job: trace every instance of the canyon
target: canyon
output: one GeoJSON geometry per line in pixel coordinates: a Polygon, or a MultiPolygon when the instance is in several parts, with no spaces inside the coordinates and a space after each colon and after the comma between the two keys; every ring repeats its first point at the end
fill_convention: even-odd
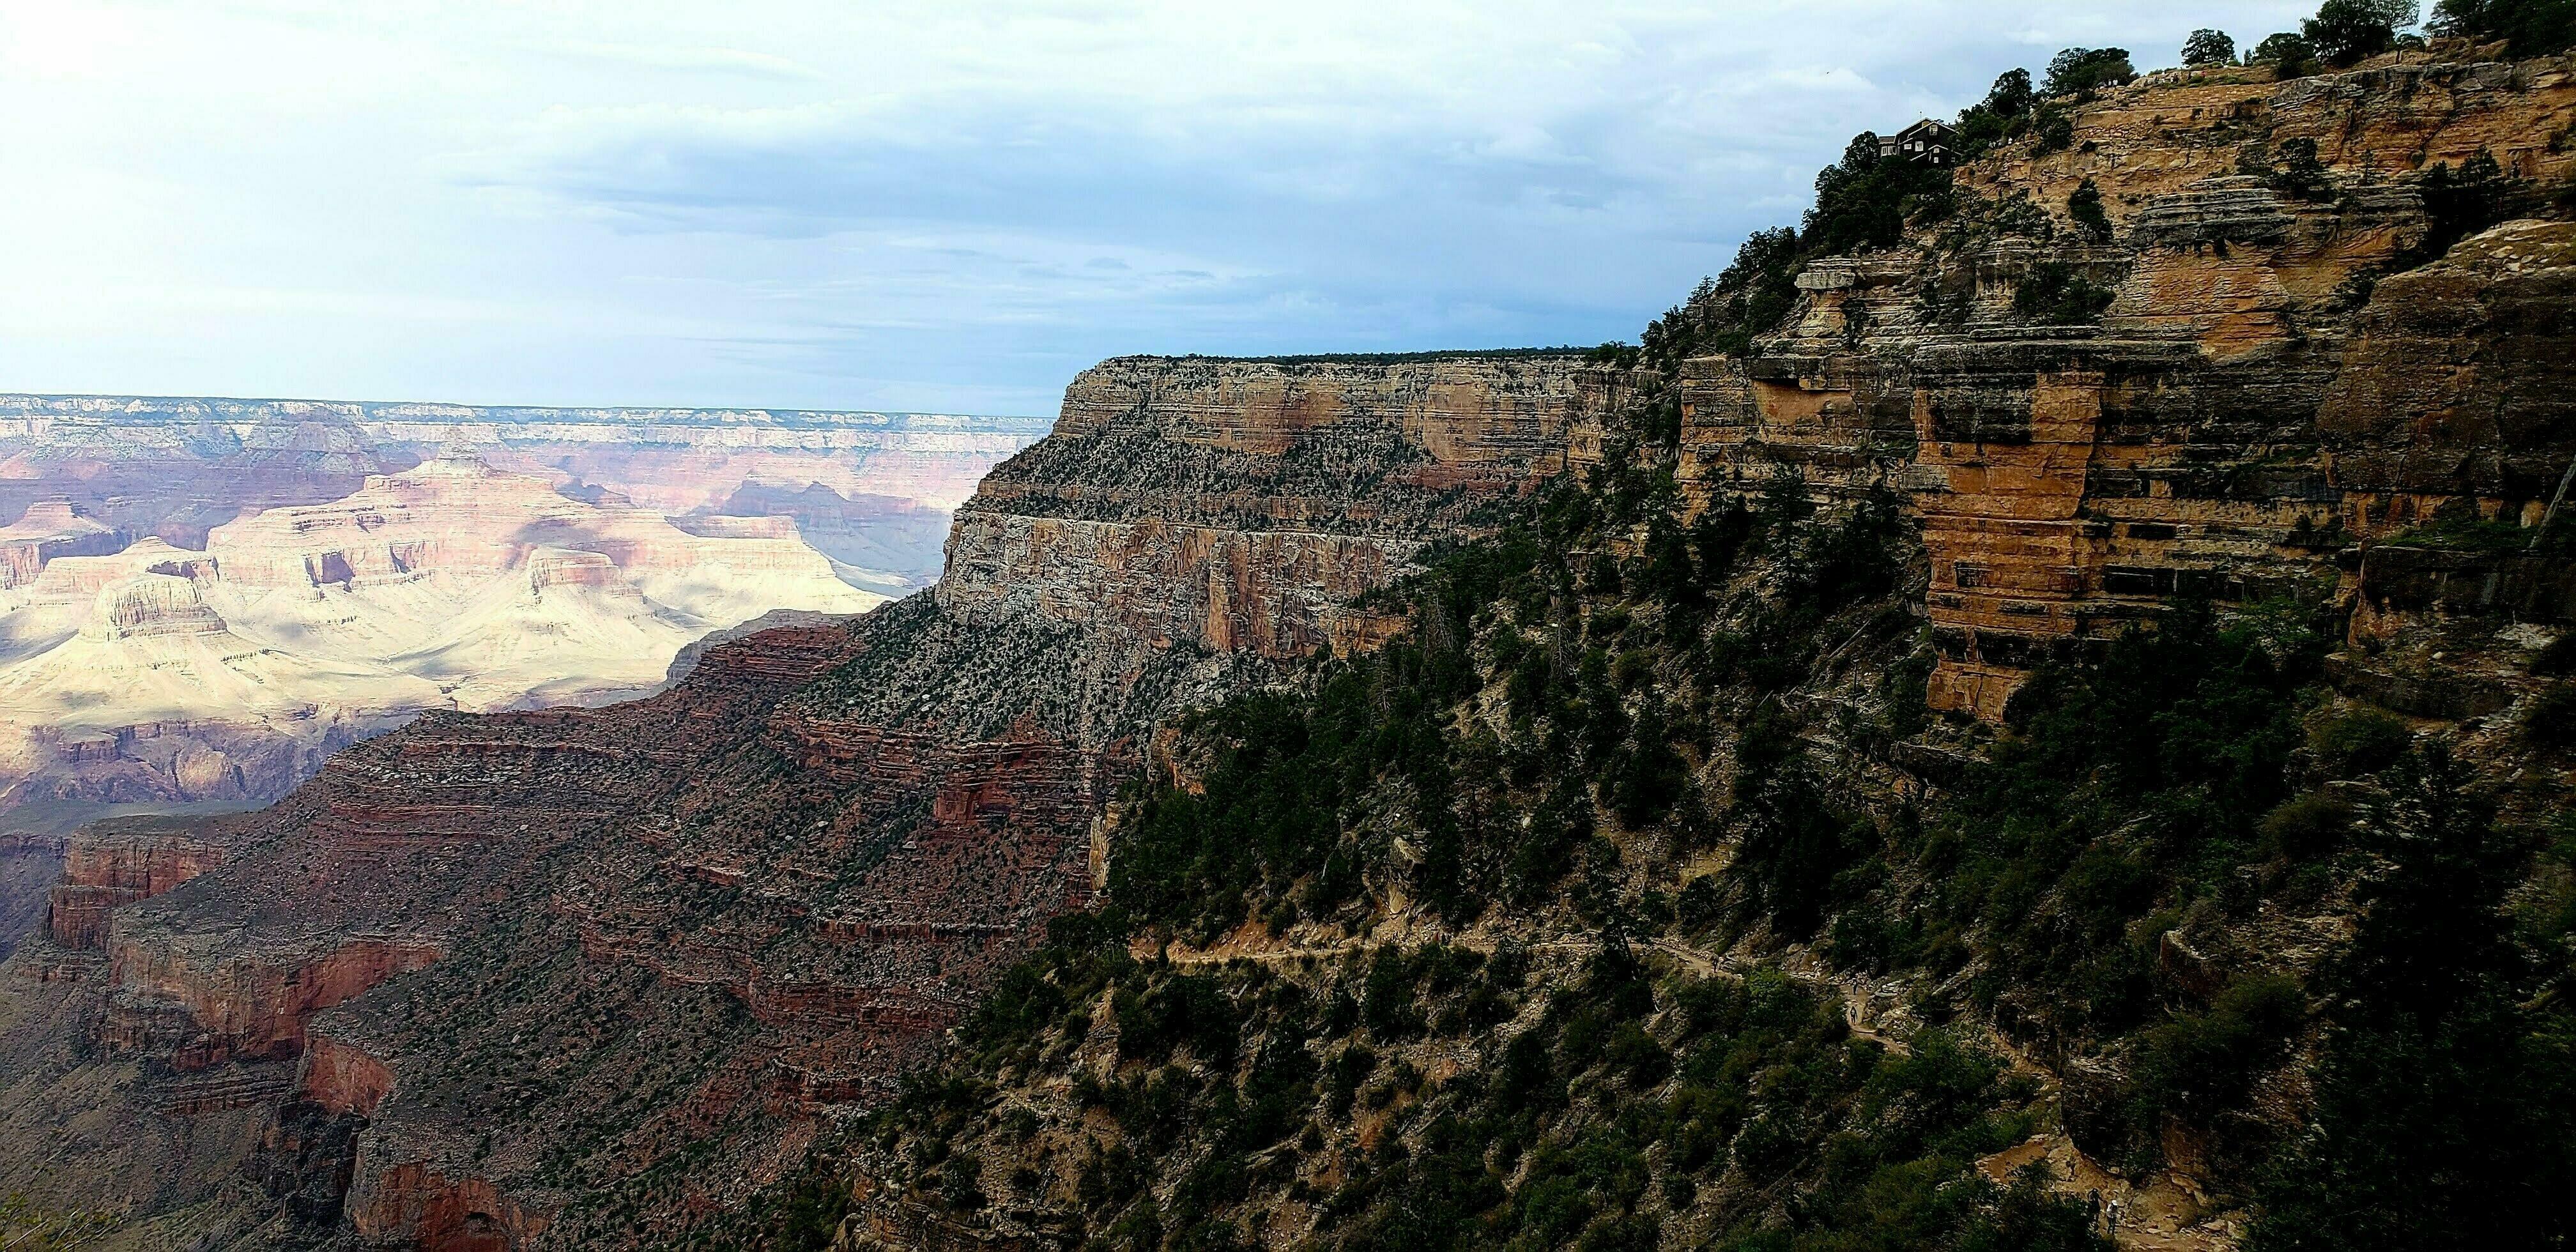
{"type": "Polygon", "coordinates": [[[612,700],[660,686],[675,654],[698,638],[777,610],[858,613],[929,583],[950,512],[967,482],[1044,429],[1038,422],[919,415],[597,410],[493,410],[446,406],[0,396],[0,501],[25,508],[0,534],[0,821],[57,834],[89,815],[264,804],[310,776],[328,754],[431,708],[476,710],[612,700]]]}
{"type": "Polygon", "coordinates": [[[96,825],[73,835],[45,934],[11,965],[9,1136],[44,1149],[12,1158],[5,1183],[55,1197],[110,1196],[144,1228],[255,1241],[344,1227],[362,1239],[449,1247],[677,1229],[691,1212],[737,1204],[791,1168],[819,1125],[881,1100],[1051,917],[1092,898],[1095,816],[1169,714],[1250,682],[1330,638],[1362,644],[1394,629],[1349,600],[1555,470],[1574,429],[1597,420],[1601,390],[1579,358],[1549,356],[1362,366],[1119,360],[1077,379],[1057,434],[999,469],[958,514],[940,589],[875,611],[718,642],[667,692],[629,704],[473,716],[441,711],[332,755],[318,777],[266,812],[151,828],[96,825]],[[279,1137],[344,1145],[342,1156],[282,1153],[279,1137]],[[121,1111],[110,1121],[61,1115],[105,1098],[121,1111]],[[327,1212],[282,1203],[321,1190],[327,1212]]]}
{"type": "MultiPolygon", "coordinates": [[[[2541,546],[2576,455],[2576,228],[2533,192],[2435,254],[2423,170],[2486,155],[2528,189],[2576,180],[2576,71],[2562,58],[2508,63],[2461,54],[2288,80],[2248,66],[2157,74],[2073,105],[2076,144],[2010,143],[1956,171],[1957,208],[1884,249],[1805,262],[1791,312],[1740,352],[1639,365],[1608,353],[1431,353],[1381,358],[1113,358],[1073,379],[1051,433],[997,464],[962,501],[963,462],[909,451],[904,491],[847,480],[752,485],[750,471],[877,428],[637,418],[683,462],[745,477],[654,494],[613,476],[638,462],[589,440],[619,422],[496,414],[427,435],[415,407],[270,408],[227,456],[309,484],[362,467],[361,436],[484,456],[365,467],[331,496],[217,522],[266,480],[150,507],[114,493],[36,509],[6,539],[33,554],[25,594],[103,562],[83,646],[194,648],[429,562],[506,581],[489,610],[403,648],[422,692],[406,727],[331,744],[317,774],[262,812],[95,823],[8,863],[60,867],[41,931],[0,966],[0,1189],[109,1214],[134,1245],[503,1248],[675,1243],[760,1205],[928,1066],[948,1065],[1052,1128],[1034,1140],[973,1120],[951,1193],[868,1171],[841,1244],[1065,1243],[1084,1188],[1071,1164],[1015,1145],[1090,1142],[1109,1118],[1059,1065],[1120,1072],[1115,996],[1064,1013],[1062,1049],[979,1070],[951,1035],[1064,915],[1097,907],[1140,780],[1207,784],[1188,715],[1245,692],[1281,691],[1403,641],[1468,657],[1501,689],[1500,646],[1563,655],[1629,628],[1623,587],[1655,558],[1654,523],[1615,527],[1508,629],[1399,595],[1446,555],[1543,520],[1566,487],[1659,500],[1685,526],[1780,497],[1837,520],[1886,504],[1916,547],[1885,611],[1832,620],[1840,646],[1771,690],[1696,692],[1621,655],[1622,691],[1715,725],[1682,766],[1693,796],[1724,805],[1757,722],[1847,766],[1849,805],[1889,824],[1954,784],[2008,727],[2029,677],[2188,612],[2333,618],[2332,692],[2452,736],[2536,813],[2565,789],[2566,762],[2513,736],[2557,681],[2534,659],[2576,626],[2567,555],[2541,546]],[[698,580],[714,546],[849,534],[848,552],[919,552],[924,529],[863,542],[873,492],[955,511],[935,589],[856,616],[817,617],[710,642],[667,690],[594,708],[507,654],[533,616],[706,596],[693,628],[752,618],[756,597],[698,580]],[[415,543],[395,519],[416,494],[466,493],[492,533],[415,543]],[[2037,319],[2022,292],[2079,275],[2109,295],[2097,319],[2037,319]],[[2254,172],[2289,140],[2314,142],[2325,193],[2254,172]],[[1919,658],[1924,722],[1883,732],[1897,675],[1919,658]],[[2110,220],[2099,236],[2059,211],[2089,184],[2110,220]],[[440,684],[466,672],[515,674],[486,698],[440,684]],[[940,1197],[1022,1194],[1002,1213],[940,1197]]],[[[1242,918],[1227,948],[1288,971],[1318,952],[1350,966],[1433,939],[1620,950],[1559,901],[1461,926],[1410,886],[1329,925],[1242,918]]],[[[1584,792],[1609,852],[1594,884],[1670,927],[1673,897],[1725,868],[1584,792]]],[[[2085,1124],[2082,1041],[2004,996],[1990,1023],[2016,1064],[2085,1124]]],[[[1835,1014],[1901,1043],[1939,990],[1866,984],[1835,1014]]],[[[1245,1201],[1284,1243],[1330,1219],[1299,1181],[1245,1201]]],[[[2176,1201],[2162,1247],[2230,1247],[2226,1214],[2176,1201]]],[[[115,429],[112,405],[19,401],[26,428],[115,429]]],[[[1404,1064],[1445,1079],[1484,1062],[1467,1043],[1418,1046],[1404,1064]]],[[[2177,915],[2159,952],[2260,948],[2177,915]]],[[[1740,958],[1673,930],[1639,946],[1717,970],[1740,958]]],[[[1809,985],[1842,987],[1823,947],[1773,936],[1809,985]]],[[[2216,1182],[2188,1159],[2158,1178],[2157,1204],[2216,1182]]],[[[1365,1145],[1378,1152],[1414,1095],[1392,1092],[1365,1145]]],[[[1454,723],[1513,734],[1480,691],[1454,723]]],[[[1132,937],[1148,959],[1174,940],[1167,926],[1132,937]]],[[[1399,839],[1372,884],[1422,854],[1399,839]]],[[[28,680],[57,690],[108,661],[28,680]]],[[[195,430],[242,418],[205,401],[195,430]]]]}
{"type": "Polygon", "coordinates": [[[1044,420],[933,414],[735,410],[492,407],[439,404],[0,394],[0,514],[17,515],[35,504],[62,498],[108,525],[198,548],[205,532],[249,509],[327,501],[357,490],[367,474],[397,472],[445,453],[473,456],[501,469],[545,477],[577,497],[606,491],[666,515],[713,511],[747,483],[793,492],[817,485],[865,508],[856,497],[875,495],[943,511],[957,507],[988,467],[1044,433],[1044,420]]]}

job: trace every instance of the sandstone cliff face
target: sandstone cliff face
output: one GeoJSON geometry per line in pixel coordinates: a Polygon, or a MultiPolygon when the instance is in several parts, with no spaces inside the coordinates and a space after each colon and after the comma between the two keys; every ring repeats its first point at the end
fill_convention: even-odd
{"type": "Polygon", "coordinates": [[[342,500],[267,510],[214,527],[202,552],[150,538],[113,555],[53,555],[31,582],[0,600],[0,807],[265,802],[310,775],[324,755],[428,708],[488,709],[547,703],[596,702],[658,686],[674,653],[698,637],[778,606],[814,612],[863,612],[884,597],[853,585],[783,517],[702,516],[687,529],[636,505],[572,500],[538,478],[454,458],[378,476],[342,500]]]}
{"type": "Polygon", "coordinates": [[[18,520],[0,530],[0,587],[16,587],[35,581],[48,561],[61,557],[95,556],[114,552],[124,546],[118,530],[75,509],[68,501],[54,500],[32,503],[18,520]]]}
{"type": "MultiPolygon", "coordinates": [[[[58,887],[53,939],[10,969],[48,1030],[76,1021],[99,1060],[46,1066],[13,1107],[57,1160],[98,1153],[87,1183],[139,1167],[136,1154],[199,1152],[174,1133],[121,1152],[26,1116],[97,1085],[102,1065],[152,1074],[125,1097],[135,1117],[228,1116],[250,1102],[276,1109],[272,1127],[233,1156],[296,1221],[390,1246],[489,1247],[629,1241],[681,1229],[793,1166],[820,1118],[880,1100],[1053,916],[1090,899],[1092,825],[1110,790],[1141,768],[1140,737],[1163,719],[1327,642],[1360,647],[1386,628],[1344,606],[1403,572],[1411,555],[1561,467],[1572,429],[1590,412],[1570,360],[1449,361],[1308,370],[1271,363],[1119,361],[1068,393],[1067,433],[1020,460],[967,509],[940,596],[712,644],[672,691],[636,704],[483,717],[438,715],[346,751],[275,810],[150,837],[84,836],[78,871],[58,887]]],[[[393,576],[408,560],[396,491],[373,506],[312,513],[278,578],[393,576]]],[[[528,577],[568,586],[606,576],[568,551],[528,577]]],[[[85,1183],[18,1162],[6,1180],[74,1192],[85,1183]]],[[[165,1187],[151,1205],[193,1203],[206,1193],[165,1187]]]]}
{"type": "Polygon", "coordinates": [[[59,880],[49,891],[45,931],[54,944],[64,949],[105,951],[110,914],[118,907],[160,894],[221,863],[225,845],[196,837],[185,825],[151,818],[94,824],[65,841],[59,880]]]}
{"type": "Polygon", "coordinates": [[[1480,506],[1562,471],[1588,429],[1595,438],[1611,393],[1578,357],[1441,358],[1384,365],[1124,357],[1086,371],[1070,385],[1054,435],[997,469],[955,522],[941,605],[967,622],[1034,612],[1050,620],[1112,629],[1166,646],[1175,643],[1281,659],[1327,644],[1364,643],[1386,628],[1343,607],[1402,568],[1425,543],[1462,534],[1480,506]]]}
{"type": "MultiPolygon", "coordinates": [[[[14,956],[0,985],[0,1051],[30,1077],[0,1094],[0,1127],[33,1150],[0,1160],[0,1184],[75,1198],[121,1187],[140,1213],[285,1213],[304,1230],[390,1246],[591,1246],[672,1237],[791,1169],[822,1122],[881,1100],[1057,913],[1091,899],[1098,814],[1170,716],[1319,647],[1365,647],[1398,627],[1359,602],[1439,541],[1475,532],[1539,480],[1601,457],[1601,419],[1638,380],[1543,356],[1371,363],[1120,359],[1075,381],[1056,435],[1001,467],[960,513],[941,590],[857,620],[794,625],[711,646],[672,691],[615,707],[431,718],[348,750],[273,810],[191,827],[194,843],[98,844],[62,900],[54,937],[14,956]],[[144,1129],[119,1138],[100,1130],[100,1107],[144,1129]]],[[[2511,222],[2362,291],[2429,229],[2401,152],[2462,154],[2552,125],[2576,94],[2550,69],[2393,69],[2279,87],[2224,75],[2146,83],[2090,108],[2086,147],[2044,158],[2015,150],[1963,173],[1965,188],[2055,206],[2085,176],[2114,204],[2114,238],[2075,244],[1972,202],[1951,233],[1809,267],[1797,320],[1745,358],[1691,361],[1680,380],[1682,487],[1699,498],[1757,490],[1785,467],[1829,497],[1892,490],[1923,520],[1939,704],[1994,716],[2029,663],[2155,615],[2187,590],[2236,599],[2337,579],[2391,635],[2460,606],[2563,615],[2556,568],[2378,549],[2338,562],[2346,542],[2444,516],[2530,519],[2574,447],[2564,406],[2565,227],[2511,222]],[[2234,171],[2249,144],[2332,132],[2333,200],[2297,200],[2234,171]],[[2015,293],[2054,263],[2118,290],[2101,326],[2033,325],[2015,315],[2015,293]]],[[[325,582],[396,572],[410,556],[351,520],[319,553],[325,582]]],[[[532,590],[592,588],[607,576],[570,546],[529,575],[532,590]]],[[[2521,143],[2510,160],[2545,172],[2560,156],[2521,143]]],[[[314,583],[302,558],[273,572],[314,583]]]]}
{"type": "Polygon", "coordinates": [[[2451,511],[2535,523],[2576,449],[2576,390],[2568,387],[2565,226],[2511,222],[2418,269],[2406,257],[2434,228],[2419,188],[2426,170],[2486,153],[2534,187],[2576,175],[2576,157],[2550,140],[2576,118],[2576,77],[2565,63],[2392,65],[2278,84],[2258,70],[2168,73],[2113,92],[2077,113],[2078,146],[2048,155],[2021,144],[1960,169],[1960,212],[1887,252],[1810,264],[1794,322],[1746,358],[1693,361],[1682,378],[1686,477],[1746,491],[1782,466],[1833,492],[1887,486],[1920,514],[1933,567],[1928,609],[1943,654],[1932,684],[1935,706],[1993,716],[2038,659],[2107,638],[2187,592],[2244,602],[2337,580],[2336,551],[2451,511]],[[2053,265],[2109,286],[2117,296],[2098,326],[2035,325],[2013,297],[2053,265]],[[2316,143],[2327,186],[2302,197],[2240,172],[2299,139],[2316,143]],[[2068,196],[2088,179],[2100,190],[2114,233],[2088,241],[2064,217],[2068,196]]]}

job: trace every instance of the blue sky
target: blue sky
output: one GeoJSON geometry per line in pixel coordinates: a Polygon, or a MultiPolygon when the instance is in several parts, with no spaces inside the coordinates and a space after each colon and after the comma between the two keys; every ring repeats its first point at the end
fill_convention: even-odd
{"type": "Polygon", "coordinates": [[[2312,6],[2289,4],[1736,3],[964,3],[505,3],[0,0],[0,390],[455,400],[486,403],[753,405],[1050,414],[1067,378],[1097,358],[1129,352],[1277,353],[1529,345],[1629,337],[1759,227],[1795,220],[1813,176],[1854,132],[1957,111],[1998,73],[2072,44],[2129,46],[2142,67],[2169,64],[2190,28],[2214,24],[2248,44],[2312,6]]]}

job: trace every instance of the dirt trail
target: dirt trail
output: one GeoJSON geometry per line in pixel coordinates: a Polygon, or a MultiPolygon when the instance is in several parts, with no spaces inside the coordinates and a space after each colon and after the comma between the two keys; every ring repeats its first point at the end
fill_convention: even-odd
{"type": "Polygon", "coordinates": [[[2050,1171],[2049,1191],[2085,1204],[2098,1199],[2100,1210],[2097,1227],[2121,1248],[2160,1252],[2231,1252],[2241,1239],[2241,1214],[2213,1212],[2211,1206],[2195,1194],[2188,1181],[2170,1173],[2158,1173],[2141,1187],[2093,1162],[2061,1132],[2049,1132],[1977,1161],[1978,1170],[1999,1185],[2009,1185],[2015,1172],[2035,1162],[2046,1162],[2050,1171]]]}

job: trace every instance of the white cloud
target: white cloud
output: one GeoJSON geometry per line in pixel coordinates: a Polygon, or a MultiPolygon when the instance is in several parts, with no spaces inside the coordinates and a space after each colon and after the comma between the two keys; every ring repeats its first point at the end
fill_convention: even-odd
{"type": "Polygon", "coordinates": [[[1048,411],[1065,376],[1110,352],[1361,349],[1592,340],[1627,333],[1726,258],[1744,231],[1795,217],[1814,171],[1856,130],[1959,108],[2005,67],[2040,64],[2061,43],[2126,43],[2153,64],[2196,25],[2228,25],[2244,41],[2290,24],[2301,5],[1901,3],[1897,0],[1699,4],[1325,0],[1289,3],[1069,0],[743,0],[725,5],[281,0],[0,0],[0,309],[0,388],[1048,411]]]}

